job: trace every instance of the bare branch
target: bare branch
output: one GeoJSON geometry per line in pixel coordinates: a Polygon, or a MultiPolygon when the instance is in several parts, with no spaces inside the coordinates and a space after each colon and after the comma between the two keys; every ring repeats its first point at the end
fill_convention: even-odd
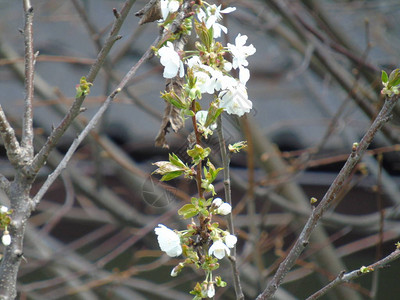
{"type": "Polygon", "coordinates": [[[3,140],[5,148],[6,148],[8,158],[11,163],[14,167],[18,166],[20,163],[20,159],[22,154],[22,150],[16,137],[14,130],[9,123],[3,110],[0,104],[0,134],[3,140]]]}
{"type": "MultiPolygon", "coordinates": [[[[153,56],[152,45],[141,58],[130,70],[124,77],[121,82],[113,92],[109,96],[83,130],[71,145],[64,158],[53,172],[48,178],[34,198],[33,201],[37,206],[45,193],[51,185],[60,174],[65,167],[80,144],[86,137],[95,126],[116,96],[125,86],[132,78],[135,74],[139,67],[145,62],[153,56]]],[[[160,38],[157,38],[153,45],[157,44],[160,38]]],[[[46,143],[49,142],[49,138],[46,143]]]]}
{"type": "MultiPolygon", "coordinates": [[[[219,144],[223,166],[224,183],[225,201],[232,206],[231,189],[229,164],[230,166],[230,158],[228,154],[222,128],[222,124],[221,115],[217,118],[217,129],[219,144]]],[[[237,267],[236,254],[236,244],[232,250],[232,254],[229,258],[231,265],[233,274],[235,291],[237,299],[244,299],[244,296],[241,285],[239,272],[237,267]]],[[[231,234],[234,234],[234,226],[232,213],[228,215],[228,228],[231,234]]]]}
{"type": "Polygon", "coordinates": [[[24,41],[25,43],[25,93],[24,110],[23,123],[22,134],[21,147],[25,149],[25,152],[29,159],[29,160],[33,158],[34,151],[33,148],[33,116],[32,105],[34,94],[34,75],[35,55],[33,51],[33,8],[31,4],[30,0],[24,0],[23,3],[25,15],[24,41]]]}
{"type": "Polygon", "coordinates": [[[362,156],[378,131],[388,120],[391,113],[398,100],[399,96],[395,96],[386,100],[379,114],[362,139],[359,144],[353,145],[352,151],[345,164],[332,184],[318,206],[313,211],[311,215],[291,250],[285,259],[280,265],[272,280],[268,284],[266,288],[257,298],[258,300],[265,299],[271,299],[282,282],[287,273],[293,266],[299,256],[308,244],[309,239],[319,220],[334,201],[342,189],[345,181],[349,176],[358,162],[359,162],[362,156]]]}
{"type": "Polygon", "coordinates": [[[376,271],[384,266],[390,262],[399,258],[400,256],[400,249],[397,249],[389,255],[381,260],[378,261],[364,268],[364,272],[360,269],[352,271],[347,273],[343,272],[338,275],[335,280],[334,280],[324,287],[306,299],[307,300],[313,300],[317,299],[322,296],[331,289],[343,283],[345,283],[365,275],[371,272],[376,271]]]}
{"type": "MultiPolygon", "coordinates": [[[[85,95],[80,97],[76,98],[68,113],[57,127],[53,131],[48,138],[46,143],[35,157],[27,173],[36,174],[44,164],[50,152],[56,145],[74,119],[79,115],[82,104],[85,99],[85,95]]],[[[106,58],[115,42],[120,39],[119,31],[130,9],[137,0],[129,0],[125,2],[120,14],[120,17],[116,19],[109,35],[103,47],[99,53],[95,62],[86,77],[88,82],[93,82],[104,63],[106,58]]]]}

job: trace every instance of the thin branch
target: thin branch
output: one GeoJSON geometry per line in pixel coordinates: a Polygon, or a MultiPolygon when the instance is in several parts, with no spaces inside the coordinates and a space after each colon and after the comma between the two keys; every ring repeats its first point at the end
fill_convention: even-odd
{"type": "Polygon", "coordinates": [[[0,104],[0,134],[3,140],[5,148],[7,152],[7,156],[11,164],[15,167],[20,164],[20,158],[22,154],[22,150],[16,137],[14,130],[9,123],[3,110],[0,104]]]}
{"type": "Polygon", "coordinates": [[[315,293],[311,296],[305,300],[313,300],[317,299],[322,296],[331,289],[343,283],[345,283],[365,275],[371,272],[376,271],[384,266],[390,262],[399,258],[400,256],[400,249],[397,249],[389,255],[381,260],[374,263],[364,268],[366,271],[362,272],[361,269],[356,270],[346,273],[343,272],[338,275],[335,280],[331,282],[323,288],[315,293]]]}
{"type": "Polygon", "coordinates": [[[35,56],[33,48],[33,8],[30,0],[24,0],[23,3],[25,15],[24,40],[25,44],[25,92],[24,111],[22,133],[21,147],[25,149],[25,154],[29,160],[33,158],[34,153],[33,146],[33,114],[32,105],[34,94],[34,74],[35,56]]]}
{"type": "MultiPolygon", "coordinates": [[[[228,155],[225,141],[222,128],[222,124],[221,115],[217,119],[217,131],[222,162],[223,164],[224,185],[225,197],[225,202],[229,203],[232,207],[231,191],[230,176],[230,171],[229,167],[230,163],[230,158],[228,155]]],[[[237,266],[236,255],[236,244],[232,250],[232,254],[229,258],[233,272],[234,286],[237,299],[244,299],[244,295],[242,290],[239,273],[237,266]]],[[[231,234],[234,234],[234,227],[233,218],[232,214],[228,214],[227,218],[228,220],[228,228],[231,234]]]]}
{"type": "Polygon", "coordinates": [[[257,298],[258,300],[267,299],[271,299],[282,282],[288,271],[292,268],[300,254],[301,254],[309,242],[309,239],[319,220],[335,200],[343,187],[343,184],[351,173],[356,165],[359,161],[376,134],[388,120],[392,111],[398,100],[399,96],[395,96],[386,100],[379,114],[362,139],[359,144],[353,145],[352,151],[345,164],[332,184],[318,206],[313,210],[311,215],[294,245],[285,259],[280,265],[272,280],[268,284],[266,288],[257,298]]]}
{"type": "MultiPolygon", "coordinates": [[[[53,172],[47,179],[33,199],[35,205],[38,205],[40,201],[48,189],[55,180],[60,174],[63,169],[64,169],[79,145],[96,125],[104,113],[117,95],[133,77],[140,66],[149,59],[153,56],[152,45],[141,58],[130,70],[124,77],[120,83],[114,91],[108,96],[106,100],[99,109],[83,130],[71,145],[65,156],[57,167],[53,172]]],[[[154,45],[158,44],[159,38],[157,38],[153,44],[154,45]]]]}
{"type": "MultiPolygon", "coordinates": [[[[27,171],[27,173],[36,174],[44,164],[47,158],[50,153],[58,143],[66,130],[70,126],[72,122],[80,113],[82,104],[85,99],[85,95],[80,97],[76,98],[69,111],[61,122],[51,133],[46,143],[35,157],[30,167],[27,171]]],[[[93,82],[104,63],[106,58],[115,42],[121,38],[118,34],[121,27],[130,9],[137,0],[127,0],[118,17],[115,21],[110,33],[103,47],[99,53],[95,62],[86,77],[88,82],[93,82]]]]}

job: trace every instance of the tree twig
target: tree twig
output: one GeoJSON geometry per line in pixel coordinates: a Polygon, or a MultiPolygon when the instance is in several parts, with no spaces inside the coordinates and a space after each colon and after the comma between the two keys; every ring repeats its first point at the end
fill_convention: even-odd
{"type": "Polygon", "coordinates": [[[24,113],[22,130],[22,134],[21,147],[24,148],[27,159],[32,159],[34,154],[33,143],[33,114],[32,105],[34,94],[34,74],[35,56],[33,48],[33,8],[30,0],[24,0],[23,3],[25,15],[24,40],[25,44],[25,90],[24,113]]]}
{"type": "Polygon", "coordinates": [[[307,300],[313,300],[317,299],[322,296],[331,289],[338,285],[355,279],[365,275],[371,272],[376,271],[384,266],[390,262],[399,258],[400,256],[400,249],[397,249],[389,255],[382,259],[364,268],[364,272],[360,269],[352,271],[347,273],[343,272],[338,275],[335,280],[332,281],[327,285],[306,299],[307,300]]]}
{"type": "MultiPolygon", "coordinates": [[[[36,174],[44,164],[50,152],[56,145],[66,130],[71,124],[74,119],[79,115],[82,104],[85,99],[85,96],[81,96],[76,98],[67,114],[58,126],[51,133],[46,143],[35,157],[31,165],[27,171],[27,173],[36,174]]],[[[137,0],[126,1],[122,9],[114,23],[113,27],[103,47],[99,53],[95,62],[86,77],[88,82],[93,82],[104,63],[108,54],[115,42],[121,38],[118,34],[121,27],[130,9],[137,0]]]]}
{"type": "Polygon", "coordinates": [[[294,245],[285,259],[280,265],[272,280],[268,284],[266,288],[257,298],[258,300],[267,299],[271,299],[282,282],[287,273],[293,266],[299,256],[308,244],[311,235],[319,220],[323,215],[325,211],[329,208],[336,198],[338,194],[343,188],[343,184],[359,161],[369,145],[378,131],[388,120],[392,111],[398,100],[399,96],[395,96],[386,100],[380,112],[375,120],[363,137],[359,144],[354,144],[352,151],[345,164],[319,204],[313,211],[294,245]]]}
{"type": "MultiPolygon", "coordinates": [[[[47,179],[33,199],[35,205],[38,205],[41,199],[45,193],[51,185],[60,174],[65,167],[80,144],[95,126],[116,96],[125,86],[132,78],[135,74],[138,69],[142,64],[153,56],[152,45],[145,53],[138,62],[134,65],[124,77],[120,83],[114,91],[110,94],[102,105],[80,134],[74,141],[71,145],[65,156],[60,163],[53,172],[47,179]]],[[[158,44],[159,38],[157,38],[153,44],[154,45],[158,44]]]]}
{"type": "Polygon", "coordinates": [[[11,164],[15,167],[19,165],[22,152],[21,148],[15,134],[14,130],[9,123],[3,110],[0,104],[0,134],[4,143],[4,146],[6,150],[8,158],[11,164]]]}
{"type": "MultiPolygon", "coordinates": [[[[230,162],[230,158],[228,154],[223,133],[221,114],[217,119],[217,131],[222,162],[224,180],[225,202],[229,203],[232,207],[231,191],[230,174],[229,166],[230,162]]],[[[244,296],[241,285],[239,272],[237,267],[236,254],[236,244],[232,250],[232,255],[228,257],[231,264],[233,274],[234,284],[235,291],[237,299],[244,299],[244,296]]],[[[231,234],[235,233],[232,213],[228,215],[228,228],[231,234]]]]}

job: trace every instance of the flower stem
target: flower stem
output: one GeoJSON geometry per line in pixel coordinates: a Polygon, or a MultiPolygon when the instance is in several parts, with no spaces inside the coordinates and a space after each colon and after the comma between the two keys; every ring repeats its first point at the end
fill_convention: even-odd
{"type": "MultiPolygon", "coordinates": [[[[196,102],[194,99],[192,102],[192,110],[194,114],[192,117],[192,119],[193,127],[196,139],[196,144],[200,145],[201,144],[200,133],[198,130],[196,118],[195,112],[196,114],[196,102]]],[[[201,160],[196,167],[196,179],[198,192],[199,198],[203,198],[203,189],[201,188],[202,178],[201,173],[202,169],[202,165],[201,160]]]]}

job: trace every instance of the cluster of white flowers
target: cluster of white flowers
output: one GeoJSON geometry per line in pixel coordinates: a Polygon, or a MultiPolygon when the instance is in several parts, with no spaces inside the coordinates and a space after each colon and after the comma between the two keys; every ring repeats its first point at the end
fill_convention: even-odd
{"type": "Polygon", "coordinates": [[[166,252],[167,256],[174,257],[179,256],[182,252],[181,242],[180,239],[179,235],[170,229],[165,226],[159,223],[157,228],[155,228],[155,233],[156,233],[158,237],[157,237],[159,245],[162,251],[166,252]]]}
{"type": "MultiPolygon", "coordinates": [[[[248,65],[247,57],[253,55],[256,51],[255,47],[251,44],[246,47],[248,37],[245,35],[238,34],[235,40],[235,44],[228,43],[224,51],[230,52],[232,56],[232,62],[225,60],[219,62],[219,66],[202,62],[200,55],[191,55],[185,62],[186,66],[193,71],[193,75],[196,79],[196,85],[198,90],[202,93],[214,94],[216,91],[220,100],[220,106],[229,114],[234,114],[240,116],[249,112],[252,108],[252,103],[248,98],[246,84],[250,77],[250,71],[246,68],[248,65]],[[227,73],[232,69],[239,69],[239,79],[234,78],[227,73]]],[[[168,42],[158,50],[161,64],[164,66],[164,78],[172,78],[176,76],[183,77],[184,71],[183,58],[174,49],[172,42],[168,42]]],[[[228,31],[226,27],[218,23],[222,18],[222,14],[231,13],[237,9],[233,7],[228,7],[222,10],[220,5],[208,5],[206,9],[199,9],[197,13],[198,20],[204,23],[207,29],[213,28],[213,37],[217,38],[221,36],[221,31],[225,33],[228,31]]],[[[179,1],[162,0],[161,5],[163,18],[169,14],[179,9],[179,1]]]]}
{"type": "MultiPolygon", "coordinates": [[[[3,233],[2,237],[1,241],[2,240],[3,245],[8,246],[11,244],[11,237],[7,229],[8,228],[6,228],[3,233]]],[[[9,211],[8,207],[4,206],[1,206],[0,209],[0,213],[5,214],[7,214],[9,211]]]]}
{"type": "Polygon", "coordinates": [[[233,248],[237,242],[237,237],[231,234],[227,234],[223,239],[223,241],[220,239],[215,240],[212,245],[209,249],[209,256],[214,255],[216,258],[221,259],[225,257],[225,255],[230,255],[230,248],[233,248]]]}
{"type": "Polygon", "coordinates": [[[216,209],[215,213],[222,215],[227,215],[231,213],[232,209],[231,205],[229,203],[225,202],[220,198],[215,198],[212,203],[213,205],[216,209]]]}

